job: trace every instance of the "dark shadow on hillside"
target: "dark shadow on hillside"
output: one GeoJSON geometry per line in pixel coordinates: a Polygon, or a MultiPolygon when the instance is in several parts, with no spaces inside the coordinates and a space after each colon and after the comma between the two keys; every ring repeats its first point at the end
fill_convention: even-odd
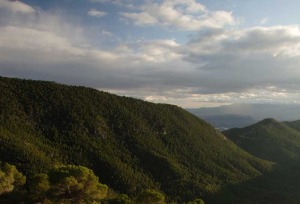
{"type": "Polygon", "coordinates": [[[207,196],[204,199],[206,204],[251,204],[300,204],[300,160],[293,160],[295,161],[284,162],[276,165],[271,173],[266,173],[263,175],[242,183],[231,185],[226,186],[223,190],[215,194],[207,196]]]}

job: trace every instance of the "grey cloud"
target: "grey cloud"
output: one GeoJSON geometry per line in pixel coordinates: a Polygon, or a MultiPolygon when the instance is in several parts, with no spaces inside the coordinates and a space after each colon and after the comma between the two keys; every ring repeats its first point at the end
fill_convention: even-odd
{"type": "Polygon", "coordinates": [[[223,91],[227,88],[232,91],[239,91],[248,89],[256,85],[263,86],[266,84],[281,84],[285,82],[295,83],[299,78],[299,66],[300,62],[298,57],[300,54],[299,45],[300,47],[300,33],[298,27],[272,27],[270,28],[255,28],[243,30],[229,31],[220,32],[214,35],[208,43],[206,35],[200,37],[187,45],[184,50],[185,55],[184,59],[189,62],[196,64],[203,64],[197,68],[205,72],[205,76],[215,82],[209,86],[205,86],[212,92],[223,91]],[[205,50],[208,46],[212,49],[205,50]],[[230,85],[235,85],[235,88],[230,85]]]}
{"type": "Polygon", "coordinates": [[[98,18],[103,16],[107,14],[106,12],[101,11],[94,9],[92,9],[88,11],[87,15],[94,17],[97,17],[98,18]]]}
{"type": "Polygon", "coordinates": [[[103,48],[90,46],[81,35],[82,31],[75,26],[41,12],[36,23],[22,19],[17,22],[0,26],[0,75],[47,80],[70,84],[83,85],[133,96],[153,101],[173,103],[186,106],[195,106],[200,103],[228,103],[244,101],[257,101],[263,98],[267,101],[300,101],[300,94],[295,94],[300,87],[300,72],[298,68],[300,64],[300,32],[298,26],[274,27],[265,28],[261,27],[239,30],[211,29],[203,30],[187,44],[181,45],[172,40],[164,40],[140,41],[129,43],[121,43],[116,47],[107,50],[103,48]]]}

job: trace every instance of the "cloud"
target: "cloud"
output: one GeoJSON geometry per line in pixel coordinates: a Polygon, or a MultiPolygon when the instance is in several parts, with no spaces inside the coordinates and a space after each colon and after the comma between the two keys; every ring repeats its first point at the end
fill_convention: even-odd
{"type": "Polygon", "coordinates": [[[14,1],[4,0],[0,0],[0,9],[3,9],[8,10],[14,13],[34,13],[35,11],[35,9],[30,6],[26,4],[21,2],[22,1],[14,1]]]}
{"type": "Polygon", "coordinates": [[[119,45],[117,49],[118,53],[126,58],[130,57],[131,61],[138,64],[151,63],[164,63],[169,62],[173,60],[180,60],[182,56],[181,55],[178,51],[180,51],[177,49],[180,49],[180,45],[175,42],[174,40],[168,39],[166,40],[162,40],[142,41],[138,41],[134,43],[124,44],[119,45]]]}
{"type": "Polygon", "coordinates": [[[260,24],[263,25],[269,22],[269,18],[263,18],[260,20],[260,24]]]}
{"type": "Polygon", "coordinates": [[[107,14],[106,12],[101,11],[94,9],[92,9],[88,11],[87,15],[94,17],[98,17],[98,18],[103,16],[107,14]]]}
{"type": "MultiPolygon", "coordinates": [[[[32,19],[20,18],[18,24],[14,21],[11,25],[0,26],[0,75],[22,77],[35,79],[54,80],[63,83],[74,84],[78,84],[100,88],[116,88],[120,89],[138,87],[151,85],[152,79],[148,77],[147,72],[159,72],[163,70],[158,66],[163,66],[171,60],[176,61],[179,57],[174,49],[179,46],[174,40],[140,41],[129,43],[122,43],[112,49],[107,49],[90,45],[81,34],[81,30],[75,25],[70,24],[64,21],[64,19],[58,16],[51,16],[42,12],[37,15],[33,15],[36,24],[32,24],[32,19]]],[[[102,35],[111,35],[106,30],[102,35]]]]}
{"type": "MultiPolygon", "coordinates": [[[[279,26],[265,27],[261,26],[241,29],[235,28],[212,27],[199,31],[188,43],[182,44],[173,39],[142,40],[138,39],[130,42],[116,41],[113,47],[96,46],[84,36],[86,30],[79,26],[66,21],[63,17],[58,15],[54,16],[46,12],[39,12],[37,16],[32,14],[30,18],[23,18],[17,15],[14,21],[10,21],[11,13],[4,19],[8,22],[0,25],[0,75],[55,81],[63,83],[89,86],[123,95],[132,96],[154,102],[171,103],[187,107],[196,107],[202,105],[215,105],[242,102],[300,102],[300,95],[298,91],[300,87],[300,26],[279,26]]],[[[166,21],[171,15],[178,16],[192,15],[199,13],[209,16],[215,15],[213,19],[222,19],[226,17],[227,13],[208,11],[204,6],[193,1],[183,1],[175,0],[157,4],[145,5],[144,11],[157,20],[156,24],[168,26],[174,24],[173,17],[166,21]],[[171,8],[163,19],[160,12],[156,18],[148,9],[152,6],[158,9],[162,7],[171,8]]],[[[101,28],[101,38],[105,39],[116,34],[101,28]]],[[[148,25],[145,21],[141,21],[139,25],[148,25]]],[[[151,26],[151,20],[147,22],[151,26]]]]}
{"type": "Polygon", "coordinates": [[[174,27],[180,30],[184,30],[195,31],[200,30],[204,28],[220,28],[226,26],[237,25],[237,20],[233,17],[231,12],[223,11],[211,11],[207,10],[205,6],[199,3],[194,0],[165,0],[160,3],[154,2],[149,2],[139,7],[138,12],[120,12],[121,16],[131,21],[136,25],[141,26],[153,25],[157,25],[169,27],[174,27]]]}
{"type": "Polygon", "coordinates": [[[198,67],[194,74],[204,83],[196,82],[191,86],[199,87],[199,93],[213,94],[228,93],[243,93],[253,89],[262,89],[265,87],[273,86],[291,91],[299,87],[300,83],[298,81],[300,72],[298,68],[300,61],[299,57],[300,53],[300,28],[297,26],[276,26],[272,27],[257,27],[240,30],[219,30],[212,33],[200,35],[198,38],[185,45],[181,53],[186,55],[182,58],[198,67]]]}
{"type": "MultiPolygon", "coordinates": [[[[119,94],[132,96],[155,102],[172,103],[188,107],[196,107],[200,104],[208,105],[241,102],[267,102],[300,101],[300,94],[295,94],[300,87],[299,79],[300,73],[298,68],[300,64],[299,54],[300,40],[300,30],[298,26],[291,26],[257,27],[240,30],[233,30],[215,29],[200,33],[198,37],[186,44],[179,44],[174,39],[152,40],[139,40],[128,43],[119,43],[116,47],[109,49],[94,47],[83,40],[77,42],[76,26],[63,23],[63,19],[51,20],[47,17],[39,16],[43,20],[34,26],[23,22],[22,26],[9,25],[0,27],[0,75],[14,76],[48,80],[71,84],[84,85],[106,90],[119,94]],[[61,29],[69,27],[69,31],[61,29]]],[[[106,31],[103,35],[109,35],[106,31]]]]}
{"type": "Polygon", "coordinates": [[[102,36],[109,37],[113,37],[114,35],[114,34],[106,30],[102,30],[101,33],[102,36]]]}
{"type": "Polygon", "coordinates": [[[144,25],[150,25],[158,23],[158,20],[154,17],[148,13],[147,12],[135,13],[129,13],[123,12],[120,14],[124,17],[133,21],[135,25],[143,26],[144,25]]]}
{"type": "Polygon", "coordinates": [[[97,3],[116,3],[121,1],[118,0],[90,0],[90,2],[97,3]]]}
{"type": "Polygon", "coordinates": [[[90,2],[94,3],[109,4],[118,5],[116,6],[124,7],[132,9],[136,8],[135,7],[134,3],[133,5],[133,0],[90,0],[90,2]]]}
{"type": "Polygon", "coordinates": [[[289,57],[298,56],[300,53],[299,47],[300,37],[300,26],[274,26],[272,27],[254,27],[241,30],[217,30],[204,33],[194,40],[189,43],[187,48],[188,58],[198,63],[198,59],[203,59],[202,56],[206,57],[210,55],[232,55],[248,57],[254,57],[257,55],[267,55],[271,57],[289,57]]]}

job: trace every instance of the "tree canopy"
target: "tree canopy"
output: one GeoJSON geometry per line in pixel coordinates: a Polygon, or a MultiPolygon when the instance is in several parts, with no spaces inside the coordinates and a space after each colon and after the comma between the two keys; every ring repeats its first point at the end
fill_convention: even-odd
{"type": "Polygon", "coordinates": [[[24,185],[26,181],[26,177],[16,169],[16,167],[7,163],[4,163],[0,162],[0,195],[12,192],[12,191],[16,190],[20,187],[24,185]]]}
{"type": "Polygon", "coordinates": [[[92,170],[82,166],[68,165],[64,165],[62,166],[58,166],[50,169],[48,174],[41,174],[36,176],[30,188],[31,192],[35,193],[34,198],[37,199],[49,198],[54,201],[58,202],[73,203],[90,203],[94,201],[99,201],[106,197],[107,192],[108,188],[106,185],[100,183],[98,178],[92,170]]]}
{"type": "Polygon", "coordinates": [[[140,204],[165,204],[165,199],[164,195],[159,192],[158,192],[154,190],[149,189],[142,191],[138,196],[135,203],[140,204]]]}

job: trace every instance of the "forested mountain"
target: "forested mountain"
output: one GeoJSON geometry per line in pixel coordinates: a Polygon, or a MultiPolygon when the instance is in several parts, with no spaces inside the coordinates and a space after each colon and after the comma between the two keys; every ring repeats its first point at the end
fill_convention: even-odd
{"type": "MultiPolygon", "coordinates": [[[[265,119],[253,125],[243,128],[236,128],[222,132],[224,134],[242,148],[252,154],[258,157],[277,162],[273,171],[257,178],[236,186],[230,186],[221,193],[221,198],[228,198],[230,194],[241,196],[250,203],[276,203],[280,204],[285,203],[294,203],[296,204],[300,202],[300,136],[299,121],[291,122],[279,122],[273,119],[265,119]]],[[[232,197],[232,199],[226,203],[240,203],[240,199],[232,197]]]]}
{"type": "Polygon", "coordinates": [[[207,197],[229,184],[235,184],[258,176],[272,168],[272,163],[252,156],[239,148],[210,125],[181,108],[171,105],[149,103],[141,100],[118,96],[89,88],[62,85],[50,82],[23,80],[0,77],[0,161],[16,165],[19,171],[26,175],[29,180],[32,175],[45,172],[55,164],[72,164],[85,166],[93,170],[102,183],[106,184],[118,192],[134,195],[144,189],[157,189],[164,193],[168,200],[181,202],[194,199],[198,197],[207,197]]]}
{"type": "Polygon", "coordinates": [[[283,122],[288,126],[299,131],[300,131],[300,120],[296,120],[298,121],[295,121],[283,122]]]}
{"type": "Polygon", "coordinates": [[[260,158],[273,161],[279,162],[288,160],[293,159],[300,156],[300,133],[298,127],[299,127],[297,122],[289,122],[285,123],[279,122],[273,119],[265,119],[253,125],[243,128],[236,128],[222,132],[239,146],[248,152],[260,158]]]}

